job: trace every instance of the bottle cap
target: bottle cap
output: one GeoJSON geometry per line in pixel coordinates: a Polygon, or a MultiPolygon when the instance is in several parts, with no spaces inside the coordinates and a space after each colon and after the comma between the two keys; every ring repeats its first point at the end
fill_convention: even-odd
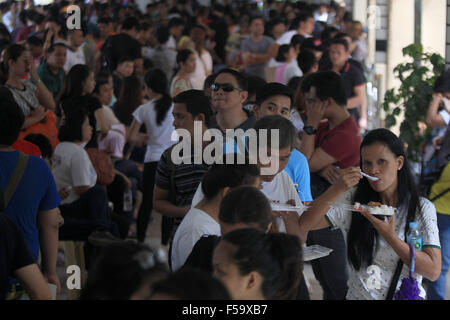
{"type": "Polygon", "coordinates": [[[417,222],[411,222],[410,221],[409,226],[411,229],[416,229],[418,226],[417,222]]]}

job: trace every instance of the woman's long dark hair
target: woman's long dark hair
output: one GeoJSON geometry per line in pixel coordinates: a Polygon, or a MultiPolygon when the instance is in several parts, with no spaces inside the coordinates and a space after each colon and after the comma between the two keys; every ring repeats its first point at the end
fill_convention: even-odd
{"type": "MultiPolygon", "coordinates": [[[[132,119],[132,114],[142,103],[143,98],[142,93],[142,88],[143,84],[138,76],[132,75],[123,80],[119,96],[117,101],[114,107],[114,111],[119,120],[124,121],[124,119],[132,119]]],[[[125,123],[126,125],[130,125],[132,123],[125,123]]]]}
{"type": "Polygon", "coordinates": [[[155,102],[155,108],[157,113],[157,117],[156,121],[159,126],[165,118],[167,113],[170,108],[172,103],[172,99],[168,93],[167,86],[167,78],[165,74],[162,70],[156,68],[152,68],[145,76],[145,80],[147,87],[153,91],[162,95],[162,97],[155,102]]]}
{"type": "Polygon", "coordinates": [[[13,44],[8,46],[5,50],[4,54],[4,58],[1,63],[0,73],[1,79],[2,84],[5,84],[8,79],[9,71],[9,60],[12,60],[17,61],[17,60],[22,54],[27,49],[23,46],[18,44],[13,44]]]}
{"type": "Polygon", "coordinates": [[[84,83],[91,73],[91,70],[87,65],[77,64],[72,67],[67,75],[64,90],[60,100],[61,102],[70,98],[77,97],[82,95],[84,83]]]}
{"type": "MultiPolygon", "coordinates": [[[[386,129],[377,129],[368,133],[365,137],[360,148],[360,155],[363,148],[378,143],[385,144],[396,157],[403,156],[404,163],[401,169],[397,172],[398,182],[397,190],[398,196],[398,202],[397,207],[403,211],[407,208],[407,232],[409,222],[414,221],[416,213],[421,211],[420,200],[416,185],[405,153],[402,141],[393,133],[386,129]]],[[[359,270],[364,264],[368,266],[372,264],[374,251],[379,235],[371,223],[359,213],[353,213],[351,225],[347,238],[347,251],[349,260],[355,270],[359,270]]],[[[364,178],[360,182],[358,186],[353,200],[362,204],[366,204],[371,201],[380,202],[380,195],[370,187],[368,180],[364,178]]]]}

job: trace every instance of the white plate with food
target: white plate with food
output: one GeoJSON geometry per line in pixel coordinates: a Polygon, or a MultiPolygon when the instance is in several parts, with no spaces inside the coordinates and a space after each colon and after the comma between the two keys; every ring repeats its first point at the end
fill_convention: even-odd
{"type": "Polygon", "coordinates": [[[347,210],[349,211],[360,212],[364,210],[369,212],[370,214],[374,215],[378,215],[391,216],[396,214],[397,210],[397,209],[391,206],[384,205],[378,202],[370,202],[366,205],[363,205],[357,202],[352,206],[353,205],[341,204],[332,204],[331,207],[347,210]]]}
{"type": "Polygon", "coordinates": [[[318,245],[313,245],[309,246],[303,247],[303,260],[305,261],[309,261],[321,258],[329,255],[333,250],[333,249],[328,248],[318,245]]]}
{"type": "Polygon", "coordinates": [[[289,204],[283,203],[271,202],[271,206],[273,211],[291,211],[302,212],[306,211],[309,207],[304,205],[294,206],[289,204]]]}

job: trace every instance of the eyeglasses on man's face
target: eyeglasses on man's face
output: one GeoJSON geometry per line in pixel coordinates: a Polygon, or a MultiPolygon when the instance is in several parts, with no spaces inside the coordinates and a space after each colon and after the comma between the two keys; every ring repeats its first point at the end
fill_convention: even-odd
{"type": "Polygon", "coordinates": [[[239,88],[235,88],[232,84],[228,83],[224,83],[222,84],[218,83],[214,83],[211,85],[211,89],[215,92],[219,91],[219,90],[221,87],[224,92],[231,92],[235,90],[237,90],[241,92],[243,91],[245,91],[239,88]]]}

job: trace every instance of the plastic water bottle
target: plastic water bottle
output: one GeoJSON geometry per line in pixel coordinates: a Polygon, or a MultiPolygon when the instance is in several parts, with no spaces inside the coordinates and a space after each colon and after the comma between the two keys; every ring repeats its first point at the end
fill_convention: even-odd
{"type": "Polygon", "coordinates": [[[124,191],[123,204],[123,210],[124,212],[128,212],[132,211],[133,207],[132,200],[132,192],[130,188],[128,188],[124,191]]]}
{"type": "Polygon", "coordinates": [[[410,227],[409,231],[407,235],[407,242],[410,244],[414,245],[415,249],[420,251],[422,250],[423,240],[422,236],[418,229],[418,225],[417,222],[410,222],[409,227],[410,227]]]}

